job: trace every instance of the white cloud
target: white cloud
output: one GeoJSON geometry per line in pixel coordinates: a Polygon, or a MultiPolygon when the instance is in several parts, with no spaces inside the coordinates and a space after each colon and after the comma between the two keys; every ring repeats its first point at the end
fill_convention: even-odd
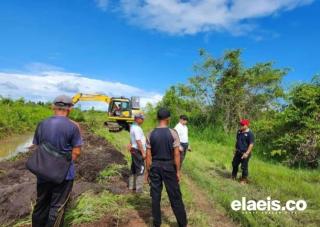
{"type": "Polygon", "coordinates": [[[56,66],[40,62],[34,62],[27,64],[24,66],[25,70],[30,71],[28,72],[39,73],[49,71],[63,71],[63,68],[56,66]]]}
{"type": "Polygon", "coordinates": [[[97,7],[98,7],[104,11],[108,8],[109,2],[109,0],[95,0],[97,7]]]}
{"type": "MultiPolygon", "coordinates": [[[[141,105],[144,106],[149,102],[154,104],[162,99],[162,95],[158,93],[145,91],[139,88],[125,84],[116,82],[111,82],[89,78],[79,74],[57,71],[48,71],[46,72],[28,74],[20,73],[10,73],[0,72],[0,95],[4,97],[9,97],[15,99],[23,97],[27,100],[36,101],[52,101],[57,95],[64,94],[71,96],[78,92],[94,94],[106,94],[112,96],[126,96],[124,97],[139,96],[141,99],[141,105]]],[[[80,106],[86,109],[92,106],[96,108],[105,110],[107,106],[103,103],[95,102],[80,102],[80,106]]]]}
{"type": "Polygon", "coordinates": [[[199,32],[212,31],[228,31],[234,34],[241,34],[253,30],[255,26],[248,21],[251,19],[269,16],[284,11],[291,10],[300,6],[312,3],[314,0],[224,0],[120,0],[120,10],[130,22],[137,25],[141,25],[147,28],[171,34],[194,34],[199,32]]]}

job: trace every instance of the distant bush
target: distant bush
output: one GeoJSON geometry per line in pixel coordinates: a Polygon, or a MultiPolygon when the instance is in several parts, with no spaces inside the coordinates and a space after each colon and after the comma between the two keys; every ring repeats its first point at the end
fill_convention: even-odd
{"type": "Polygon", "coordinates": [[[296,86],[291,90],[289,95],[288,104],[283,111],[277,112],[273,114],[266,119],[259,122],[259,140],[264,148],[263,150],[265,155],[270,156],[287,163],[292,166],[307,167],[315,168],[319,167],[320,157],[320,80],[315,77],[311,83],[304,83],[296,86]]]}
{"type": "Polygon", "coordinates": [[[7,98],[0,98],[0,139],[13,133],[22,133],[34,129],[37,124],[43,119],[47,117],[51,114],[50,105],[39,105],[35,103],[31,102],[27,102],[23,99],[19,99],[15,101],[7,98]]]}
{"type": "Polygon", "coordinates": [[[70,115],[70,118],[75,121],[80,122],[84,122],[85,120],[84,114],[80,109],[74,108],[76,109],[73,109],[70,115]]]}

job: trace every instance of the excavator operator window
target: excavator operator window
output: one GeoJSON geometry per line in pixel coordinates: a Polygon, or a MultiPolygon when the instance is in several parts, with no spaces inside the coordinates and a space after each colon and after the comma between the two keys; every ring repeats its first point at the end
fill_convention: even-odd
{"type": "Polygon", "coordinates": [[[113,101],[112,109],[111,114],[112,112],[112,116],[122,116],[122,112],[124,111],[128,111],[130,107],[129,104],[129,102],[119,101],[115,101],[114,103],[113,101]]]}

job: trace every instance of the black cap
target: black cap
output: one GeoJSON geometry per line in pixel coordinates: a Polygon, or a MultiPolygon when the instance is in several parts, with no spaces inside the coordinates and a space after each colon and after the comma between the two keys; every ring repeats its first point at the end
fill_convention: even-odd
{"type": "Polygon", "coordinates": [[[158,120],[162,120],[166,119],[170,117],[170,111],[165,108],[160,108],[157,113],[158,120]]]}

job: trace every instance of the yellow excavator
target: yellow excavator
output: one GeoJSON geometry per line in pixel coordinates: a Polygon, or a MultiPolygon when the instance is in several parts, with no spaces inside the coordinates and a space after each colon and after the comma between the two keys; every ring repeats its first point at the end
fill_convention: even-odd
{"type": "Polygon", "coordinates": [[[131,99],[124,97],[110,97],[106,95],[100,94],[88,94],[78,93],[72,98],[74,105],[80,101],[98,101],[106,103],[108,105],[107,118],[105,124],[111,132],[115,132],[123,130],[121,129],[129,130],[131,122],[133,124],[135,114],[141,113],[140,106],[140,101],[139,97],[131,97],[131,99]]]}

